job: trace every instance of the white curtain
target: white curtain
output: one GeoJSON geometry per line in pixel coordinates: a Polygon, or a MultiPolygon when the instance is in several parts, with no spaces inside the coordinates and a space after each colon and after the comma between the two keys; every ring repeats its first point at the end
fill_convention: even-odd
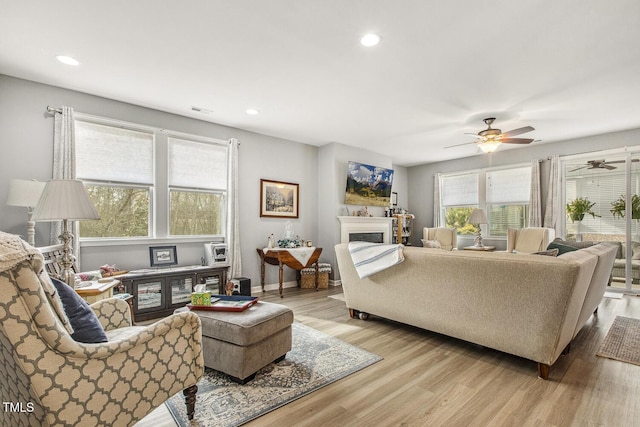
{"type": "Polygon", "coordinates": [[[239,225],[239,216],[238,173],[238,155],[240,142],[234,138],[229,140],[228,173],[228,193],[227,232],[229,249],[231,261],[230,272],[230,278],[242,277],[241,270],[242,270],[239,225]]]}
{"type": "Polygon", "coordinates": [[[441,192],[441,173],[435,173],[434,176],[433,206],[434,209],[433,214],[433,227],[441,227],[441,213],[442,209],[441,192]]]}
{"type": "Polygon", "coordinates": [[[540,163],[537,159],[531,160],[531,182],[529,206],[529,227],[542,227],[541,196],[540,171],[540,163]]]}
{"type": "Polygon", "coordinates": [[[559,237],[564,236],[563,224],[563,218],[565,211],[564,207],[562,205],[562,199],[560,165],[559,155],[555,155],[551,157],[550,162],[549,183],[545,208],[544,227],[553,228],[555,229],[555,235],[559,237]]]}
{"type": "MultiPolygon", "coordinates": [[[[56,110],[54,114],[54,127],[53,172],[53,179],[76,179],[76,173],[75,132],[74,117],[74,110],[70,107],[63,106],[60,110],[56,110]]],[[[69,226],[70,230],[74,237],[72,244],[76,264],[79,268],[79,242],[78,238],[79,230],[79,225],[77,221],[70,221],[69,226]]],[[[52,222],[51,229],[50,244],[55,245],[60,243],[58,236],[62,233],[62,222],[52,222]]]]}

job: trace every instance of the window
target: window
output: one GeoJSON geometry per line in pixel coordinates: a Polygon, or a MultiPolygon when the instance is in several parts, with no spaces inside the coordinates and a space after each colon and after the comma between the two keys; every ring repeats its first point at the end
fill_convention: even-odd
{"type": "Polygon", "coordinates": [[[82,239],[147,238],[185,236],[224,236],[227,193],[227,163],[228,147],[226,143],[193,136],[176,136],[157,129],[92,117],[78,115],[76,119],[76,174],[84,183],[102,219],[96,221],[80,221],[80,235],[82,239]]]}
{"type": "Polygon", "coordinates": [[[486,171],[486,211],[489,222],[489,228],[488,235],[495,236],[506,236],[508,228],[525,228],[528,224],[529,204],[531,181],[531,166],[518,168],[486,171]]]}
{"type": "Polygon", "coordinates": [[[523,228],[528,225],[529,203],[531,172],[531,166],[523,166],[514,168],[483,171],[443,176],[441,182],[441,196],[445,227],[456,228],[459,234],[477,234],[477,226],[468,223],[472,210],[479,207],[485,209],[489,223],[487,236],[506,236],[508,228],[523,228]]]}
{"type": "Polygon", "coordinates": [[[227,148],[224,146],[170,137],[168,141],[169,155],[169,190],[170,194],[169,225],[169,234],[173,236],[214,235],[219,235],[223,234],[225,223],[224,219],[226,190],[227,186],[227,148]]]}
{"type": "Polygon", "coordinates": [[[468,173],[470,174],[446,176],[442,178],[442,189],[441,196],[445,219],[444,223],[447,228],[456,228],[458,234],[477,234],[477,226],[467,223],[473,209],[478,207],[478,173],[468,173]]]}
{"type": "Polygon", "coordinates": [[[153,132],[76,120],[75,124],[76,140],[76,178],[83,180],[101,218],[97,221],[80,221],[80,237],[85,238],[100,238],[147,237],[151,236],[151,220],[154,183],[154,136],[153,132]]]}

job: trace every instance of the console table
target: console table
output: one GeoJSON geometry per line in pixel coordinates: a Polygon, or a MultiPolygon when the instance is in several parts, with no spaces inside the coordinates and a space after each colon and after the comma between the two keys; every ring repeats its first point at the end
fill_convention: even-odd
{"type": "Polygon", "coordinates": [[[295,253],[296,249],[290,249],[278,248],[265,250],[261,248],[257,248],[257,252],[261,260],[261,282],[262,290],[264,293],[265,277],[265,264],[278,265],[279,269],[279,293],[281,298],[283,298],[283,266],[285,265],[292,269],[296,270],[296,280],[300,285],[300,270],[307,268],[315,263],[316,275],[316,291],[318,288],[318,264],[317,262],[322,251],[322,248],[315,248],[307,261],[304,265],[296,258],[295,253]]]}
{"type": "Polygon", "coordinates": [[[182,307],[191,301],[191,294],[196,284],[205,284],[207,290],[214,294],[224,294],[224,288],[226,281],[227,267],[216,267],[193,265],[191,266],[160,268],[154,268],[131,271],[118,277],[127,293],[133,295],[133,310],[137,321],[150,319],[165,316],[173,313],[176,308],[182,307]]]}

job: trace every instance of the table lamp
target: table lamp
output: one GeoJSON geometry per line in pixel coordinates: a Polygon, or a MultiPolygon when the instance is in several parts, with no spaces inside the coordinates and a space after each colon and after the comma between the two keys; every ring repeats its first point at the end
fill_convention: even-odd
{"type": "Polygon", "coordinates": [[[31,246],[35,246],[35,222],[33,219],[33,215],[34,209],[38,202],[46,183],[34,180],[14,179],[10,179],[9,191],[6,204],[10,206],[26,207],[28,212],[28,222],[27,241],[31,246]]]}
{"type": "Polygon", "coordinates": [[[63,244],[63,253],[60,264],[62,268],[61,279],[71,286],[75,288],[75,275],[71,268],[73,263],[71,242],[74,238],[68,228],[68,220],[94,220],[101,219],[82,181],[78,180],[49,180],[46,185],[34,212],[34,219],[46,222],[63,221],[63,232],[59,237],[63,244]]]}
{"type": "Polygon", "coordinates": [[[477,225],[478,231],[477,235],[475,238],[475,247],[479,248],[483,247],[482,241],[481,230],[480,224],[487,224],[488,222],[486,215],[483,209],[476,208],[472,212],[468,221],[468,223],[477,225]]]}

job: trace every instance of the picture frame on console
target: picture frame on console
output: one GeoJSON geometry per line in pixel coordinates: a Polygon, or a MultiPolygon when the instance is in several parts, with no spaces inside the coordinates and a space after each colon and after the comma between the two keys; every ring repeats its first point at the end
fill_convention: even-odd
{"type": "Polygon", "coordinates": [[[299,184],[272,180],[260,179],[260,217],[287,218],[299,218],[299,184]]]}
{"type": "Polygon", "coordinates": [[[177,249],[175,245],[173,246],[161,246],[149,247],[150,261],[150,267],[163,267],[176,265],[178,264],[177,255],[177,249]]]}

